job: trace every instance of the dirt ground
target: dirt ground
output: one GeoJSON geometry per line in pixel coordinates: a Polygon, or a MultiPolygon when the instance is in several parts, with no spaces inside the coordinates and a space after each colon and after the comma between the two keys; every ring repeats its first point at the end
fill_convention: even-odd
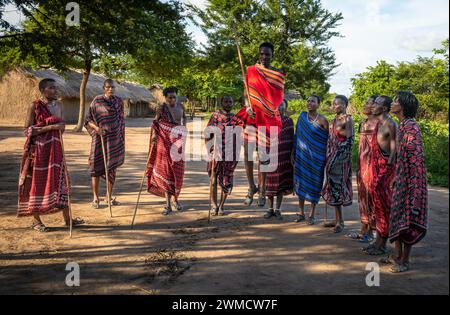
{"type": "MultiPolygon", "coordinates": [[[[262,219],[264,208],[242,206],[247,187],[242,162],[238,167],[235,180],[235,188],[227,204],[229,215],[207,222],[209,184],[204,161],[187,162],[185,184],[180,199],[186,211],[166,217],[160,215],[164,200],[143,192],[134,230],[129,229],[148,149],[150,119],[127,120],[126,164],[119,169],[115,194],[122,205],[113,208],[113,219],[104,203],[98,211],[91,208],[90,178],[87,172],[87,162],[91,137],[85,132],[79,134],[72,132],[69,125],[64,139],[67,159],[72,182],[72,207],[75,216],[84,218],[87,224],[75,230],[72,240],[68,236],[68,231],[64,228],[61,214],[46,216],[43,221],[54,230],[50,233],[40,234],[29,229],[31,218],[16,219],[17,176],[24,139],[21,127],[1,125],[0,135],[0,294],[279,294],[449,294],[448,269],[449,189],[429,187],[430,220],[428,236],[413,250],[412,269],[409,273],[394,275],[389,272],[389,267],[381,266],[380,287],[366,287],[366,264],[380,259],[367,256],[360,249],[363,245],[344,236],[351,230],[359,228],[356,186],[353,205],[345,209],[346,231],[338,236],[330,230],[322,227],[320,221],[316,226],[294,223],[297,200],[291,195],[283,204],[284,221],[262,219]],[[76,262],[80,265],[81,283],[80,287],[68,287],[65,283],[68,262],[76,262]]],[[[317,217],[323,220],[325,207],[322,202],[318,207],[317,217]]]]}

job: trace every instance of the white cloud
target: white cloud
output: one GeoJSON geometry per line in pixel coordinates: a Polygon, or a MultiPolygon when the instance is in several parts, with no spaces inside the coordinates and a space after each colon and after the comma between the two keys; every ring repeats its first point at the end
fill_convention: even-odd
{"type": "Polygon", "coordinates": [[[400,0],[379,0],[371,1],[349,0],[323,0],[324,7],[334,12],[342,12],[344,17],[342,24],[338,29],[345,38],[335,38],[330,41],[330,45],[335,51],[338,63],[343,64],[335,70],[336,75],[330,79],[331,91],[347,94],[351,93],[351,79],[354,75],[363,71],[369,66],[375,65],[377,60],[385,60],[391,63],[407,60],[413,60],[418,54],[430,57],[432,49],[440,46],[440,42],[449,36],[448,27],[449,20],[448,13],[448,0],[442,0],[400,0]]]}

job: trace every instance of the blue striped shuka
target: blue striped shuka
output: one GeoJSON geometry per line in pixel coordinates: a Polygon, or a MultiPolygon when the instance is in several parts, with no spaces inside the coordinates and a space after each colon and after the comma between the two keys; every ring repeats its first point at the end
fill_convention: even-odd
{"type": "Polygon", "coordinates": [[[324,170],[326,159],[326,155],[328,135],[328,131],[322,127],[316,122],[310,121],[306,112],[302,112],[299,117],[297,122],[295,138],[295,157],[294,180],[294,189],[296,194],[302,199],[315,204],[319,203],[324,177],[324,170]]]}

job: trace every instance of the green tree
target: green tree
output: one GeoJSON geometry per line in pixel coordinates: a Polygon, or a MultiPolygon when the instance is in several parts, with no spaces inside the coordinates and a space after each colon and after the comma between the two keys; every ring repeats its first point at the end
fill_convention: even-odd
{"type": "Polygon", "coordinates": [[[334,14],[323,8],[319,0],[270,0],[266,1],[246,0],[240,1],[210,0],[204,10],[194,6],[189,6],[194,15],[193,21],[204,31],[208,38],[208,44],[204,49],[203,53],[211,71],[219,68],[218,63],[222,67],[221,71],[230,77],[237,78],[240,74],[235,45],[235,39],[239,41],[247,64],[254,63],[257,59],[259,44],[264,41],[272,42],[276,47],[274,66],[280,68],[287,73],[286,88],[295,89],[305,96],[313,91],[319,94],[325,94],[329,88],[327,80],[337,65],[333,51],[327,45],[328,41],[339,34],[335,29],[343,18],[340,13],[334,14]]]}
{"type": "Polygon", "coordinates": [[[400,62],[396,65],[389,64],[384,61],[379,61],[375,67],[368,67],[366,71],[355,76],[352,80],[353,91],[351,99],[353,104],[360,110],[368,96],[375,94],[384,94],[392,96],[399,90],[407,90],[413,92],[417,97],[421,105],[419,109],[418,117],[422,118],[437,119],[443,121],[448,121],[449,96],[449,70],[448,39],[443,42],[443,47],[434,50],[435,55],[432,57],[417,57],[413,62],[400,62]]]}
{"type": "Polygon", "coordinates": [[[25,7],[32,14],[23,24],[21,30],[11,28],[8,34],[18,34],[22,36],[7,37],[4,42],[1,60],[3,67],[21,64],[52,67],[62,71],[70,68],[83,69],[83,77],[80,87],[80,110],[76,130],[82,130],[85,113],[85,88],[93,68],[107,69],[118,76],[126,76],[132,68],[142,68],[142,75],[150,74],[156,77],[168,74],[168,68],[173,70],[180,59],[178,55],[180,50],[190,51],[191,45],[187,39],[181,5],[176,2],[165,3],[155,0],[108,1],[94,0],[77,1],[80,5],[80,25],[70,27],[66,22],[66,0],[50,0],[48,1],[37,1],[25,7]]]}

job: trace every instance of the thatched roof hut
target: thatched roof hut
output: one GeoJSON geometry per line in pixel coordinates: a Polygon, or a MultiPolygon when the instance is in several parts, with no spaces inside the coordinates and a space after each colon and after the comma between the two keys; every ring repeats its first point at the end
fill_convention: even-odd
{"type": "MultiPolygon", "coordinates": [[[[42,78],[51,78],[55,80],[58,88],[59,96],[63,106],[64,119],[69,122],[76,122],[78,118],[79,106],[79,89],[82,78],[82,73],[78,71],[70,71],[60,74],[55,71],[47,69],[34,70],[22,68],[17,68],[5,74],[0,80],[0,121],[7,121],[10,123],[24,123],[28,105],[39,96],[38,83],[42,78]]],[[[159,100],[155,93],[159,92],[157,87],[151,90],[141,85],[124,81],[116,81],[116,94],[124,100],[126,117],[142,117],[149,116],[153,113],[159,104],[159,100]]],[[[91,73],[86,89],[86,107],[89,105],[95,96],[102,94],[103,81],[107,78],[101,74],[91,73]]]]}

